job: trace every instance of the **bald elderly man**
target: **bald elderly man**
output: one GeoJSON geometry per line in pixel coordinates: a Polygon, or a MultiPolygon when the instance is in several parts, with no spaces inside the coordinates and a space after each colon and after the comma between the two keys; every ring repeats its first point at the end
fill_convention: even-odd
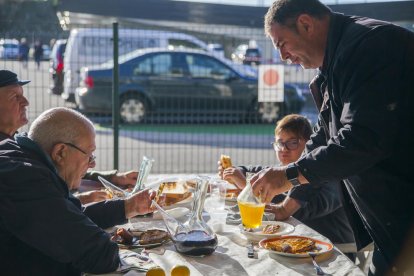
{"type": "Polygon", "coordinates": [[[76,189],[87,170],[94,167],[95,131],[91,121],[79,113],[70,109],[60,107],[45,111],[33,122],[27,135],[17,134],[14,140],[8,139],[0,143],[0,256],[2,262],[1,271],[7,275],[79,275],[83,272],[102,273],[114,271],[119,267],[118,247],[102,229],[115,225],[126,223],[128,218],[151,212],[150,205],[155,193],[145,190],[125,200],[104,201],[83,207],[78,199],[72,196],[69,190],[76,189]]]}

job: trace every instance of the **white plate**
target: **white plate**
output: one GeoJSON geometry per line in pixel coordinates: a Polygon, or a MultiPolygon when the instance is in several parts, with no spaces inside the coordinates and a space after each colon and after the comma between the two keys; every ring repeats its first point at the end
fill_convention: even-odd
{"type": "Polygon", "coordinates": [[[295,228],[294,226],[288,223],[277,221],[263,221],[261,226],[255,229],[252,229],[252,232],[246,231],[244,229],[243,225],[239,225],[240,230],[241,228],[241,233],[245,235],[249,240],[254,241],[259,241],[263,239],[277,237],[288,234],[293,232],[295,228]],[[280,225],[280,228],[279,228],[277,233],[271,234],[266,234],[262,233],[263,228],[267,225],[280,225]]]}
{"type": "Polygon", "coordinates": [[[264,239],[259,242],[259,246],[263,249],[268,251],[270,253],[268,254],[273,254],[285,256],[289,257],[300,258],[310,257],[308,253],[295,253],[297,254],[292,253],[282,252],[265,248],[264,246],[266,242],[269,242],[274,241],[279,239],[290,238],[306,238],[310,239],[314,241],[317,249],[313,251],[316,255],[324,254],[325,253],[329,252],[333,249],[333,245],[332,243],[319,240],[308,237],[300,236],[280,236],[282,237],[277,237],[268,239],[264,239]]]}

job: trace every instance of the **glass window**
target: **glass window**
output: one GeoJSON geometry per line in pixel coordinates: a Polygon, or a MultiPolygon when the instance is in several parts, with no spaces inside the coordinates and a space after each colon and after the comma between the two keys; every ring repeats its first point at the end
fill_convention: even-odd
{"type": "Polygon", "coordinates": [[[186,60],[189,67],[189,70],[192,77],[199,78],[227,79],[231,74],[230,69],[220,62],[216,60],[211,57],[202,55],[186,55],[186,60]]]}
{"type": "Polygon", "coordinates": [[[151,55],[141,60],[135,68],[134,71],[134,75],[168,75],[170,70],[171,64],[171,57],[170,55],[165,53],[166,54],[151,55]]]}

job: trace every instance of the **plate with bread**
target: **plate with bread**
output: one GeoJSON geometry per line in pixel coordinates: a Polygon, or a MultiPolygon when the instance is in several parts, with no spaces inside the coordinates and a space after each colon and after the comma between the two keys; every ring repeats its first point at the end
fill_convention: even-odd
{"type": "Polygon", "coordinates": [[[157,192],[155,200],[157,203],[162,205],[165,209],[169,209],[181,206],[183,207],[190,206],[194,198],[192,190],[195,188],[191,186],[191,182],[184,180],[173,180],[165,180],[160,183],[157,192]]]}
{"type": "Polygon", "coordinates": [[[153,229],[143,230],[119,228],[111,234],[111,240],[117,243],[119,247],[124,249],[143,248],[151,248],[159,246],[169,241],[170,239],[168,232],[160,229],[153,229]]]}
{"type": "Polygon", "coordinates": [[[295,228],[294,226],[288,223],[283,222],[279,221],[263,221],[261,226],[257,228],[253,229],[247,229],[242,226],[244,225],[239,225],[242,234],[246,236],[250,241],[259,241],[263,239],[276,237],[289,234],[293,232],[295,228]]]}
{"type": "Polygon", "coordinates": [[[269,253],[274,254],[291,257],[301,258],[306,257],[310,257],[309,253],[312,252],[316,255],[323,254],[329,252],[333,249],[333,243],[323,241],[308,237],[302,236],[291,236],[283,236],[266,239],[261,240],[259,243],[260,248],[266,249],[269,253]]]}

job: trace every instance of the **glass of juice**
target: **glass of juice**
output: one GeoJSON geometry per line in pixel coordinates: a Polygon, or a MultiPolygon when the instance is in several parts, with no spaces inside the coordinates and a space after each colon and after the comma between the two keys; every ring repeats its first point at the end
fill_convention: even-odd
{"type": "Polygon", "coordinates": [[[262,218],[264,213],[265,205],[259,198],[254,195],[251,187],[250,180],[253,174],[248,173],[246,176],[246,185],[240,194],[237,199],[243,226],[246,228],[257,228],[261,226],[262,222],[262,218]]]}
{"type": "Polygon", "coordinates": [[[260,204],[249,202],[244,202],[238,201],[238,204],[242,221],[243,226],[246,228],[256,228],[260,227],[262,223],[262,219],[265,207],[265,204],[260,204]]]}

